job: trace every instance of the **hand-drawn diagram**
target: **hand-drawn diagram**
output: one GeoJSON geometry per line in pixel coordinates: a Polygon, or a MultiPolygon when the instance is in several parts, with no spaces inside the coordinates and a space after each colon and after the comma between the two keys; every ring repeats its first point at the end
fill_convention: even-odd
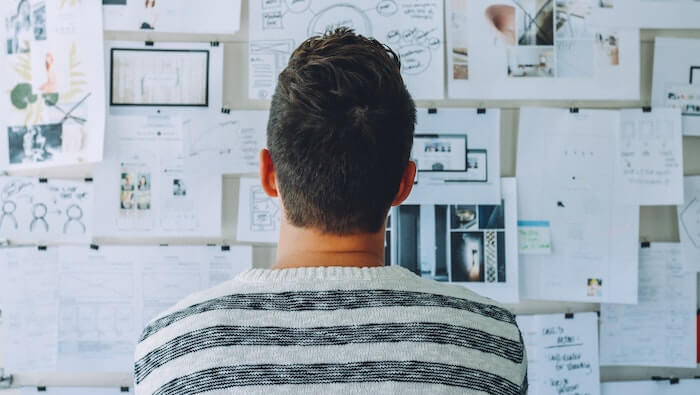
{"type": "Polygon", "coordinates": [[[260,151],[266,144],[266,125],[269,113],[265,111],[231,111],[212,116],[208,114],[200,117],[196,117],[184,122],[186,166],[189,172],[213,174],[254,173],[258,171],[258,159],[260,151]]]}
{"type": "Polygon", "coordinates": [[[12,0],[0,6],[0,15],[4,16],[8,38],[6,45],[6,78],[2,80],[4,94],[0,95],[0,105],[5,115],[2,121],[3,136],[1,157],[6,159],[10,168],[33,168],[59,164],[93,162],[101,159],[104,127],[104,78],[102,58],[88,55],[102,51],[101,6],[99,2],[67,1],[12,0]]]}
{"type": "Polygon", "coordinates": [[[283,69],[292,50],[308,37],[319,35],[339,27],[347,27],[364,36],[373,37],[388,45],[400,56],[403,74],[407,85],[413,96],[418,99],[438,99],[444,96],[441,82],[444,74],[443,21],[443,5],[441,1],[397,0],[326,1],[312,0],[258,0],[250,2],[249,93],[250,98],[268,99],[274,91],[277,76],[283,69]]]}
{"type": "Polygon", "coordinates": [[[0,232],[11,240],[41,242],[64,241],[85,241],[91,237],[88,227],[89,219],[92,209],[92,184],[85,182],[49,180],[18,177],[0,177],[0,232]]]}

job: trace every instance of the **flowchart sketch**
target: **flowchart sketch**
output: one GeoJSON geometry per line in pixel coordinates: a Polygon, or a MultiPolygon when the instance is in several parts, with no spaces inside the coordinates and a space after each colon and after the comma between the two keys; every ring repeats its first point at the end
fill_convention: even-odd
{"type": "Polygon", "coordinates": [[[93,186],[91,182],[33,178],[25,177],[0,177],[0,234],[11,241],[18,242],[50,243],[57,242],[89,242],[92,236],[93,194],[93,186]]]}
{"type": "Polygon", "coordinates": [[[278,75],[286,65],[292,51],[308,37],[319,35],[339,27],[347,27],[364,36],[374,38],[390,46],[401,58],[402,74],[409,90],[415,99],[440,99],[444,97],[443,81],[444,75],[444,43],[443,2],[436,0],[362,0],[349,2],[342,0],[252,0],[249,5],[249,97],[253,99],[269,99],[274,92],[278,75]]]}
{"type": "Polygon", "coordinates": [[[0,121],[0,170],[33,169],[96,162],[102,159],[105,113],[105,90],[102,51],[103,46],[102,13],[100,1],[61,1],[11,0],[0,3],[0,17],[5,27],[0,34],[4,38],[0,53],[3,75],[1,82],[0,111],[3,115],[0,121]]]}
{"type": "Polygon", "coordinates": [[[254,178],[241,178],[240,183],[237,234],[238,241],[253,242],[276,243],[279,238],[281,216],[283,215],[279,199],[270,198],[265,193],[258,179],[254,178]]]}

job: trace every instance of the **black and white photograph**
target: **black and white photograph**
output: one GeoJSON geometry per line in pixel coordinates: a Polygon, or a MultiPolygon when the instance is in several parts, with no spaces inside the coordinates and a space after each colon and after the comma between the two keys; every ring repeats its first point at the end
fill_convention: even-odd
{"type": "Polygon", "coordinates": [[[183,197],[187,195],[187,189],[185,184],[183,180],[181,179],[175,178],[176,179],[173,179],[172,189],[173,187],[172,192],[173,196],[179,197],[183,197]]]}
{"type": "Polygon", "coordinates": [[[13,126],[8,128],[8,136],[10,164],[16,164],[37,163],[51,160],[54,156],[59,154],[62,150],[63,132],[63,125],[60,123],[28,126],[13,126]]]}

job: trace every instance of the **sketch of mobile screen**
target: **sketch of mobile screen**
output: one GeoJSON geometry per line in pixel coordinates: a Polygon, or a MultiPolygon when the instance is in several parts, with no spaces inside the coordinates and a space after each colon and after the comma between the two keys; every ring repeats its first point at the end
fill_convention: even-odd
{"type": "Polygon", "coordinates": [[[417,183],[433,183],[443,185],[447,182],[458,182],[465,180],[469,165],[467,155],[467,134],[415,134],[414,139],[412,158],[416,163],[418,172],[417,183]]]}
{"type": "Polygon", "coordinates": [[[115,48],[110,49],[110,106],[178,107],[209,107],[209,70],[210,54],[209,50],[199,49],[115,48]]]}

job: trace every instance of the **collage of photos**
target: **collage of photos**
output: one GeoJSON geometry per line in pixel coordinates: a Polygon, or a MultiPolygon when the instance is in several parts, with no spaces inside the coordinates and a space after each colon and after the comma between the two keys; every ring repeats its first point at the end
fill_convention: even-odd
{"type": "Polygon", "coordinates": [[[490,36],[483,39],[495,47],[505,48],[507,61],[507,76],[515,78],[531,77],[546,78],[590,78],[601,68],[620,66],[619,35],[615,32],[597,25],[594,21],[598,13],[613,6],[612,0],[506,0],[486,2],[482,15],[468,15],[469,9],[466,0],[452,0],[450,19],[453,38],[451,53],[453,67],[452,76],[453,80],[469,80],[469,43],[468,28],[469,18],[485,18],[490,36]]]}
{"type": "Polygon", "coordinates": [[[123,214],[127,214],[134,211],[146,211],[151,210],[151,174],[147,172],[135,172],[123,168],[121,173],[120,190],[120,209],[123,214]]]}
{"type": "Polygon", "coordinates": [[[472,283],[506,283],[505,206],[505,202],[499,205],[401,205],[393,212],[397,217],[396,228],[396,262],[420,276],[438,281],[472,283]]]}

